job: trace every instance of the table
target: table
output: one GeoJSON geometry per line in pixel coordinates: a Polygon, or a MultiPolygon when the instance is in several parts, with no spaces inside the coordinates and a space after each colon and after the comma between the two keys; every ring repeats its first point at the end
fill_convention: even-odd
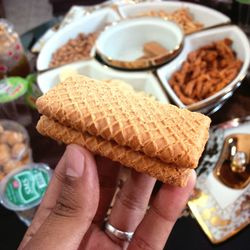
{"type": "MultiPolygon", "coordinates": [[[[177,222],[173,229],[165,248],[167,250],[181,250],[185,249],[200,250],[229,250],[234,249],[241,250],[245,250],[249,249],[250,241],[250,228],[249,226],[233,237],[225,242],[218,245],[211,244],[195,220],[190,217],[182,217],[177,222]]],[[[33,157],[35,162],[44,162],[49,164],[53,169],[65,149],[65,145],[59,145],[50,139],[42,137],[35,129],[35,125],[39,117],[39,115],[35,110],[31,111],[32,119],[32,124],[27,127],[31,140],[31,145],[33,152],[33,157]]],[[[248,76],[242,83],[242,84],[220,110],[211,116],[213,126],[214,125],[229,120],[236,117],[242,117],[250,115],[250,77],[248,76]]],[[[7,250],[12,250],[17,248],[26,230],[26,226],[19,220],[15,213],[7,210],[0,206],[0,249],[7,250]]],[[[38,27],[24,34],[22,38],[26,48],[29,48],[39,36],[45,32],[47,28],[54,24],[59,19],[53,19],[53,20],[38,27]]]]}

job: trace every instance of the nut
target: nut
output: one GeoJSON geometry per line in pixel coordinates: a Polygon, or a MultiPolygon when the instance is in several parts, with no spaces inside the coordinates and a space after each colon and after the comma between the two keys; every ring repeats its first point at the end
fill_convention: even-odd
{"type": "Polygon", "coordinates": [[[172,12],[168,12],[164,10],[154,10],[138,14],[140,15],[138,16],[147,16],[160,17],[164,19],[170,20],[175,22],[181,27],[185,34],[189,34],[202,29],[204,26],[203,24],[198,22],[193,19],[193,17],[187,8],[181,8],[172,12]]]}
{"type": "Polygon", "coordinates": [[[55,67],[69,63],[90,57],[91,50],[94,44],[98,34],[97,32],[93,32],[95,33],[86,34],[80,33],[76,38],[72,39],[71,38],[68,42],[58,49],[55,52],[52,56],[52,58],[50,62],[50,67],[55,67]]]}
{"type": "Polygon", "coordinates": [[[20,143],[24,141],[24,137],[21,133],[12,131],[4,131],[2,134],[0,139],[1,143],[4,143],[9,145],[12,146],[17,143],[20,143]]]}
{"type": "Polygon", "coordinates": [[[4,168],[4,173],[7,174],[13,170],[17,168],[18,168],[18,162],[14,161],[15,160],[12,160],[8,161],[5,165],[4,163],[3,170],[4,168]]]}
{"type": "Polygon", "coordinates": [[[8,146],[4,144],[0,144],[0,165],[3,165],[10,160],[11,157],[10,152],[10,148],[8,146]]]}

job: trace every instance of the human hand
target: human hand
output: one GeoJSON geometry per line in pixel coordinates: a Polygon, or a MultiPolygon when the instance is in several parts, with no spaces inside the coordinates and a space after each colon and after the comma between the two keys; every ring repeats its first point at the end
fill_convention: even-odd
{"type": "Polygon", "coordinates": [[[104,229],[104,219],[116,189],[117,180],[119,168],[115,163],[105,158],[100,157],[96,157],[96,162],[90,152],[76,145],[69,145],[63,156],[58,164],[46,193],[31,225],[27,231],[18,249],[21,250],[35,249],[36,250],[44,249],[48,250],[65,249],[70,250],[93,249],[111,250],[115,249],[163,249],[163,248],[175,222],[185,205],[195,183],[195,172],[193,171],[187,186],[183,188],[174,187],[167,184],[163,185],[150,204],[150,208],[147,210],[151,194],[156,180],[150,176],[132,171],[130,176],[119,193],[112,209],[109,219],[110,224],[122,231],[135,232],[130,242],[119,239],[104,229]]]}

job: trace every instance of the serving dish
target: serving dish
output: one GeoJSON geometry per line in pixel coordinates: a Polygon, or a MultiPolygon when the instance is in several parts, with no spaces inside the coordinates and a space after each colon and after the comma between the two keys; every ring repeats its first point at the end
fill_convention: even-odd
{"type": "Polygon", "coordinates": [[[143,69],[163,64],[172,59],[179,52],[182,47],[183,37],[183,33],[179,26],[175,22],[168,21],[155,17],[141,17],[131,19],[123,20],[106,28],[98,37],[96,43],[96,49],[97,53],[106,63],[115,67],[129,69],[143,69]],[[155,42],[164,48],[164,52],[151,57],[145,57],[143,49],[145,44],[155,42]]]}
{"type": "Polygon", "coordinates": [[[55,85],[60,82],[60,75],[62,71],[67,70],[69,67],[73,69],[78,73],[95,79],[102,80],[118,79],[123,81],[131,85],[136,91],[140,92],[142,91],[148,94],[154,96],[158,100],[163,103],[169,103],[168,99],[161,87],[155,76],[149,71],[145,72],[122,72],[103,65],[98,62],[94,60],[90,60],[82,62],[76,62],[66,66],[62,66],[58,68],[39,74],[37,80],[38,85],[42,92],[45,93],[55,85]]]}
{"type": "MultiPolygon", "coordinates": [[[[83,18],[78,21],[66,26],[58,31],[55,35],[50,38],[42,48],[42,49],[38,56],[37,63],[37,70],[39,71],[48,69],[52,56],[55,51],[66,43],[71,39],[76,38],[79,33],[83,33],[88,34],[97,31],[101,31],[105,26],[118,20],[119,16],[115,11],[110,8],[107,8],[99,10],[87,15],[83,18]]],[[[89,57],[93,57],[95,53],[95,46],[93,46],[89,57]]]]}
{"type": "Polygon", "coordinates": [[[239,190],[228,187],[214,177],[214,171],[221,155],[224,140],[229,136],[236,134],[250,134],[250,116],[241,118],[237,118],[220,124],[216,126],[211,127],[209,139],[202,158],[196,172],[198,177],[193,197],[188,201],[188,206],[194,217],[198,222],[204,232],[212,243],[216,244],[221,243],[233,236],[249,225],[249,205],[250,185],[244,188],[239,190]]]}
{"type": "Polygon", "coordinates": [[[228,23],[230,22],[230,18],[218,11],[207,7],[192,3],[179,1],[167,1],[149,2],[145,1],[137,4],[132,4],[122,5],[118,7],[120,14],[123,18],[132,18],[130,17],[140,16],[145,13],[152,11],[161,11],[172,12],[182,8],[187,8],[190,13],[193,17],[195,21],[202,23],[204,25],[204,29],[215,26],[228,23]]]}
{"type": "MultiPolygon", "coordinates": [[[[147,69],[156,73],[158,81],[162,83],[163,87],[162,94],[166,91],[176,105],[183,108],[187,108],[193,111],[197,111],[208,114],[218,111],[232,94],[246,74],[249,63],[249,44],[244,33],[236,26],[228,25],[230,18],[219,12],[213,9],[196,4],[186,2],[172,1],[108,1],[102,6],[95,6],[90,8],[83,6],[84,8],[79,21],[75,21],[71,24],[68,24],[57,32],[44,46],[38,58],[37,67],[40,72],[48,69],[52,54],[67,41],[81,32],[90,32],[97,29],[103,31],[102,36],[105,32],[108,42],[96,43],[91,52],[90,58],[94,60],[102,58],[101,64],[105,64],[121,70],[115,70],[119,74],[116,78],[121,78],[123,74],[122,69],[130,72],[143,69],[147,69]],[[168,83],[169,78],[180,66],[189,52],[208,43],[226,37],[228,37],[234,41],[233,48],[243,63],[240,71],[233,81],[220,91],[208,98],[190,105],[185,105],[176,95],[168,83]],[[133,23],[132,26],[140,20],[143,20],[144,26],[146,26],[146,20],[152,20],[154,18],[161,22],[170,23],[166,19],[154,17],[142,16],[143,13],[162,10],[168,12],[172,12],[181,9],[186,9],[193,16],[194,20],[203,24],[203,28],[185,37],[178,49],[171,55],[174,57],[157,57],[152,60],[134,60],[135,62],[120,60],[122,56],[129,58],[129,52],[134,55],[134,59],[140,57],[141,50],[127,50],[134,37],[140,37],[144,33],[132,35],[130,32],[124,32],[120,35],[108,40],[108,32],[113,29],[117,28],[118,24],[133,23]],[[123,54],[118,55],[118,60],[114,60],[112,53],[120,49],[115,44],[120,41],[123,54]],[[106,52],[111,53],[111,57],[107,56],[100,52],[100,47],[106,52]],[[95,57],[95,53],[101,56],[98,58],[95,57]],[[162,66],[166,61],[167,65],[162,66]]],[[[152,39],[155,37],[151,34],[152,39]]],[[[43,75],[39,75],[39,79],[43,75]]],[[[42,89],[45,87],[40,85],[42,89]]]]}
{"type": "Polygon", "coordinates": [[[226,25],[228,26],[214,28],[212,29],[199,32],[186,37],[185,41],[185,45],[182,51],[173,61],[166,65],[157,69],[157,74],[168,94],[176,105],[182,108],[188,108],[189,110],[202,112],[203,113],[208,113],[219,107],[222,104],[232,95],[234,91],[240,84],[243,79],[247,73],[250,61],[250,47],[248,39],[244,32],[238,27],[234,25],[226,25]],[[173,73],[180,68],[182,64],[186,59],[188,53],[197,49],[214,41],[223,39],[225,38],[229,38],[233,41],[232,48],[236,52],[237,56],[243,63],[239,72],[235,78],[225,87],[211,96],[198,102],[194,103],[190,105],[185,105],[180,99],[169,84],[169,80],[173,73]]]}

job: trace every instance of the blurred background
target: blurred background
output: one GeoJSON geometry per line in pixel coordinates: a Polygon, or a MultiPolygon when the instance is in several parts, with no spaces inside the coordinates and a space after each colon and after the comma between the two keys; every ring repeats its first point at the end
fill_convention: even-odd
{"type": "MultiPolygon", "coordinates": [[[[4,17],[14,24],[16,31],[21,34],[30,29],[37,26],[42,23],[49,20],[54,16],[59,16],[65,14],[69,9],[73,5],[92,5],[105,1],[99,0],[42,0],[38,1],[34,0],[0,0],[0,17],[4,17]]],[[[237,5],[237,1],[231,0],[185,0],[188,2],[192,2],[200,4],[209,6],[219,10],[228,15],[233,19],[237,18],[237,13],[235,5],[237,5]]]]}

